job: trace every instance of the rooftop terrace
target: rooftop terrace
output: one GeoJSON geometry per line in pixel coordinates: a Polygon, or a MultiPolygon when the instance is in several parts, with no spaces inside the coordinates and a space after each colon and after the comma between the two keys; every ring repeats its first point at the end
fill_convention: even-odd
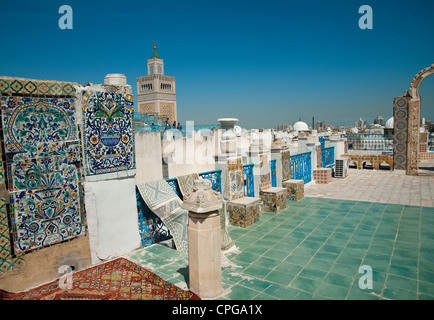
{"type": "MultiPolygon", "coordinates": [[[[388,171],[351,170],[346,179],[333,179],[332,183],[325,185],[310,184],[306,188],[306,196],[298,202],[288,201],[286,209],[278,213],[261,212],[260,221],[248,228],[228,227],[229,234],[234,240],[238,250],[227,255],[231,265],[222,268],[223,295],[217,299],[239,299],[244,300],[267,299],[349,299],[412,299],[434,299],[434,176],[408,176],[388,171]],[[360,287],[359,282],[364,274],[359,268],[364,265],[371,266],[373,273],[373,289],[360,287]]],[[[127,258],[141,265],[181,288],[188,289],[188,256],[161,244],[156,244],[127,254],[127,258]]],[[[432,163],[422,162],[421,166],[429,167],[432,163]]]]}

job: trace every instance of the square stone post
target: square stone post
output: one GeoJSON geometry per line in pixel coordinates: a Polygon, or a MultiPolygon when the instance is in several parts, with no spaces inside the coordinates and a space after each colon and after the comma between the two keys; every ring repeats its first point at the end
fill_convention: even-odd
{"type": "Polygon", "coordinates": [[[221,271],[221,230],[219,213],[218,210],[222,207],[221,195],[212,189],[210,180],[194,180],[194,191],[186,198],[181,206],[184,209],[188,210],[188,249],[189,271],[189,289],[203,299],[212,299],[222,294],[221,271]]]}
{"type": "Polygon", "coordinates": [[[276,176],[277,184],[276,186],[280,188],[282,187],[283,176],[282,159],[282,152],[287,151],[289,151],[289,149],[285,142],[284,142],[282,138],[275,138],[271,146],[271,160],[276,159],[276,176]]]}

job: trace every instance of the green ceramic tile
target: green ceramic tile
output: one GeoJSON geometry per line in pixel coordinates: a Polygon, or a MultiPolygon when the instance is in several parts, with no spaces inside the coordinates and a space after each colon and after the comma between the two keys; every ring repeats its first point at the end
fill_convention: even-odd
{"type": "Polygon", "coordinates": [[[256,300],[277,300],[278,298],[272,296],[265,293],[259,293],[259,294],[251,299],[256,300]]]}
{"type": "Polygon", "coordinates": [[[305,233],[294,231],[290,233],[290,236],[297,239],[301,239],[303,240],[307,237],[309,233],[305,233]]]}
{"type": "Polygon", "coordinates": [[[256,245],[252,245],[242,251],[243,253],[247,253],[251,254],[258,255],[258,256],[263,254],[269,250],[269,248],[268,247],[264,247],[256,245]]]}
{"type": "Polygon", "coordinates": [[[429,262],[434,263],[434,254],[422,253],[424,254],[421,254],[419,258],[421,261],[425,261],[429,262]]]}
{"type": "Polygon", "coordinates": [[[401,288],[412,291],[417,292],[417,280],[413,279],[405,278],[391,274],[389,274],[386,279],[386,287],[392,287],[401,288]]]}
{"type": "Polygon", "coordinates": [[[412,291],[406,290],[401,288],[391,287],[386,287],[383,292],[383,297],[388,299],[399,300],[416,300],[417,298],[417,293],[412,291]]]}
{"type": "Polygon", "coordinates": [[[412,269],[414,269],[418,268],[418,260],[416,259],[411,259],[405,258],[398,256],[392,255],[391,265],[405,267],[412,269]]]}
{"type": "Polygon", "coordinates": [[[250,253],[246,252],[242,252],[236,256],[235,257],[236,260],[244,262],[251,263],[257,260],[260,256],[259,254],[250,253]]]}
{"type": "Polygon", "coordinates": [[[276,284],[272,284],[271,286],[266,289],[263,293],[264,293],[271,296],[277,298],[275,299],[290,300],[297,296],[300,292],[300,291],[290,287],[286,287],[281,285],[276,284]]]}
{"type": "Polygon", "coordinates": [[[396,256],[397,256],[410,259],[418,259],[419,253],[419,252],[415,250],[412,251],[401,249],[394,248],[396,249],[393,251],[393,255],[396,256]]]}
{"type": "Polygon", "coordinates": [[[316,293],[318,295],[324,296],[333,299],[340,300],[344,300],[349,290],[349,287],[347,288],[341,286],[337,286],[329,283],[322,283],[316,293]]]}
{"type": "Polygon", "coordinates": [[[270,249],[264,253],[263,256],[277,260],[282,261],[288,256],[288,252],[283,251],[275,249],[270,249]]]}
{"type": "Polygon", "coordinates": [[[368,249],[368,252],[377,255],[391,255],[393,248],[394,247],[386,247],[372,244],[368,249]]]}
{"type": "Polygon", "coordinates": [[[262,256],[257,260],[254,263],[255,266],[258,266],[266,268],[271,269],[275,268],[281,261],[262,256]]]}
{"type": "Polygon", "coordinates": [[[329,252],[322,249],[320,249],[314,257],[315,258],[322,260],[331,262],[335,262],[338,259],[339,255],[339,254],[329,252]]]}
{"type": "Polygon", "coordinates": [[[264,291],[266,289],[272,285],[270,282],[258,279],[252,278],[248,278],[250,279],[245,279],[239,282],[238,284],[260,292],[264,291]]]}
{"type": "Polygon", "coordinates": [[[419,283],[419,288],[418,292],[424,294],[432,296],[434,296],[434,284],[432,283],[421,281],[419,283]]]}
{"type": "Polygon", "coordinates": [[[300,247],[303,247],[311,249],[317,251],[323,244],[323,242],[318,242],[306,240],[304,240],[300,245],[300,247]]]}
{"type": "Polygon", "coordinates": [[[390,274],[408,278],[413,279],[417,279],[417,268],[410,268],[392,265],[391,265],[388,273],[390,274]]]}
{"type": "Polygon", "coordinates": [[[329,245],[325,244],[322,248],[324,251],[336,254],[340,254],[342,252],[343,248],[343,247],[338,246],[334,245],[329,245]]]}
{"type": "Polygon", "coordinates": [[[365,257],[367,251],[366,250],[362,250],[349,248],[346,248],[342,251],[341,256],[345,256],[359,258],[364,258],[364,255],[365,257]]]}
{"type": "Polygon", "coordinates": [[[306,291],[313,294],[318,288],[320,283],[320,282],[315,280],[304,278],[299,276],[294,279],[290,285],[290,287],[301,290],[306,291]]]}
{"type": "Polygon", "coordinates": [[[294,250],[292,253],[296,255],[299,255],[308,257],[312,257],[317,251],[317,250],[309,248],[303,247],[301,245],[295,249],[294,250]]]}
{"type": "Polygon", "coordinates": [[[308,268],[321,270],[325,271],[329,271],[333,265],[334,263],[334,261],[327,261],[319,259],[315,257],[315,258],[310,261],[307,265],[308,268]]]}
{"type": "Polygon", "coordinates": [[[299,274],[300,277],[306,278],[314,280],[321,281],[324,279],[327,274],[327,271],[325,271],[317,269],[312,269],[307,267],[303,269],[299,274]]]}
{"type": "Polygon", "coordinates": [[[311,259],[311,257],[309,257],[302,255],[298,255],[291,253],[284,261],[294,264],[302,266],[306,265],[311,259]]]}
{"type": "Polygon", "coordinates": [[[324,280],[324,282],[333,284],[335,285],[344,287],[349,288],[352,286],[354,279],[353,277],[341,275],[336,273],[330,272],[324,280]]]}
{"type": "Polygon", "coordinates": [[[366,242],[360,242],[355,240],[351,240],[346,244],[346,248],[362,250],[367,250],[369,247],[370,243],[366,242]]]}
{"type": "Polygon", "coordinates": [[[341,255],[337,260],[336,262],[341,264],[350,265],[355,267],[359,267],[361,265],[362,259],[363,258],[359,258],[343,255],[341,255]]]}
{"type": "Polygon", "coordinates": [[[286,286],[294,279],[296,275],[291,273],[286,273],[274,270],[275,271],[271,271],[264,279],[264,280],[272,282],[286,286]]]}
{"type": "Polygon", "coordinates": [[[264,279],[270,272],[271,271],[270,269],[254,265],[250,265],[250,266],[246,268],[243,272],[243,274],[251,275],[260,279],[264,279]]]}
{"type": "Polygon", "coordinates": [[[359,268],[359,266],[354,266],[342,264],[335,263],[331,270],[331,272],[337,273],[343,275],[352,277],[358,274],[359,268]]]}
{"type": "Polygon", "coordinates": [[[302,266],[290,263],[286,261],[284,261],[278,265],[274,270],[277,271],[283,272],[283,273],[295,275],[299,273],[302,269],[305,266],[302,266]]]}
{"type": "Polygon", "coordinates": [[[313,233],[307,237],[306,240],[307,241],[314,242],[322,244],[327,240],[328,236],[322,235],[318,235],[314,233],[313,233]]]}
{"type": "Polygon", "coordinates": [[[422,281],[432,283],[434,283],[434,269],[432,269],[433,272],[425,271],[423,270],[419,270],[419,280],[422,281]]]}
{"type": "Polygon", "coordinates": [[[347,299],[348,300],[379,300],[379,297],[373,294],[362,292],[357,290],[351,289],[348,294],[347,299]]]}
{"type": "Polygon", "coordinates": [[[264,239],[260,239],[251,243],[256,246],[261,246],[270,248],[274,246],[276,243],[276,241],[268,240],[264,239]]]}
{"type": "Polygon", "coordinates": [[[231,292],[226,297],[232,300],[250,300],[252,299],[259,294],[259,292],[255,290],[250,289],[244,286],[238,285],[233,285],[235,286],[231,287],[231,292]]]}

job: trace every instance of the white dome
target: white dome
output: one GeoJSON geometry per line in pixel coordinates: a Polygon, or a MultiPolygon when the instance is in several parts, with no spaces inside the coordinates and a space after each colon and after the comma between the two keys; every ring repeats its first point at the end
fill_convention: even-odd
{"type": "Polygon", "coordinates": [[[300,131],[309,131],[308,125],[305,122],[299,121],[295,123],[293,127],[295,131],[299,132],[300,131]]]}
{"type": "Polygon", "coordinates": [[[385,128],[388,129],[393,129],[394,127],[394,118],[392,117],[388,119],[385,125],[385,128]]]}

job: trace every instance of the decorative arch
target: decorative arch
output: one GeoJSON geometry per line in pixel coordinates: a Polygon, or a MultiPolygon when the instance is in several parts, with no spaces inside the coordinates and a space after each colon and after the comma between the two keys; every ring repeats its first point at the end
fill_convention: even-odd
{"type": "Polygon", "coordinates": [[[434,74],[434,63],[432,65],[422,70],[415,75],[411,82],[409,90],[405,92],[403,96],[394,98],[394,163],[395,169],[402,169],[406,170],[407,175],[418,175],[419,149],[419,136],[420,114],[421,101],[419,93],[419,88],[423,80],[430,75],[434,74]]]}
{"type": "Polygon", "coordinates": [[[411,81],[409,93],[412,98],[420,98],[419,93],[419,89],[420,85],[425,78],[432,74],[434,74],[434,64],[432,64],[432,65],[424,69],[417,73],[415,77],[411,81]]]}

